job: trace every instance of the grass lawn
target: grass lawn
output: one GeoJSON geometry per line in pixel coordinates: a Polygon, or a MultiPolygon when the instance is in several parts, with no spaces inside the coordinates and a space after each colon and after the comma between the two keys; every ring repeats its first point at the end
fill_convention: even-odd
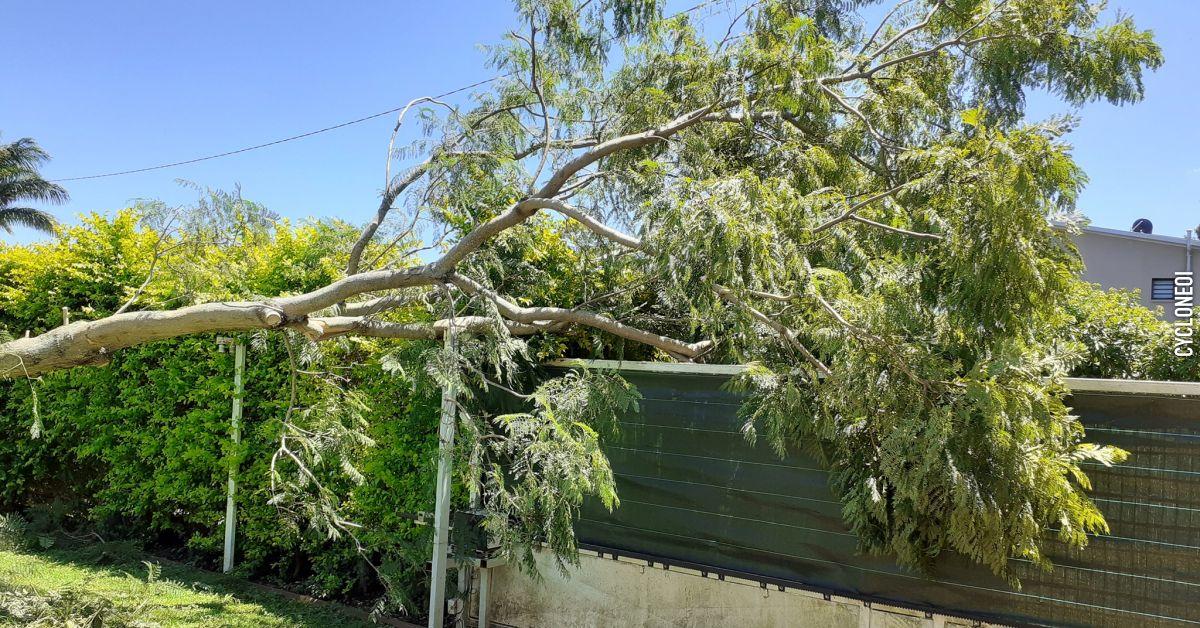
{"type": "Polygon", "coordinates": [[[346,614],[337,606],[304,603],[256,587],[238,579],[169,563],[162,563],[119,544],[102,544],[72,551],[20,552],[0,551],[0,627],[35,624],[41,626],[230,626],[234,627],[311,626],[363,627],[372,625],[346,614]]]}

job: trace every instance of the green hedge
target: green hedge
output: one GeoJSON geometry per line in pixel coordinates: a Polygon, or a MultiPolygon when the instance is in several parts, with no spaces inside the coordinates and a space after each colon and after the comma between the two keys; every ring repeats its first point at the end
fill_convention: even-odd
{"type": "MultiPolygon", "coordinates": [[[[219,564],[222,547],[226,476],[231,462],[239,466],[238,558],[242,572],[283,582],[303,583],[310,592],[325,596],[371,593],[377,585],[348,541],[329,541],[321,532],[290,528],[271,504],[268,465],[278,442],[279,418],[286,407],[286,358],[278,348],[248,352],[245,422],[241,447],[234,447],[229,436],[232,362],[229,354],[218,354],[212,336],[153,343],[120,353],[108,368],[83,368],[47,376],[37,385],[43,433],[37,440],[28,436],[33,420],[30,387],[24,382],[5,383],[0,399],[0,428],[13,437],[0,439],[0,488],[6,509],[53,506],[69,529],[85,523],[106,538],[137,538],[159,548],[185,547],[192,558],[209,567],[219,564]]],[[[364,472],[365,483],[355,486],[345,481],[337,489],[349,495],[345,515],[364,526],[363,542],[383,560],[407,554],[408,545],[422,541],[422,531],[405,515],[432,508],[430,465],[436,448],[435,395],[404,395],[376,368],[359,388],[373,399],[370,436],[378,443],[358,465],[364,472]]]]}
{"type": "MultiPolygon", "coordinates": [[[[95,531],[106,539],[133,539],[209,567],[219,566],[222,549],[226,480],[230,463],[239,467],[238,570],[246,575],[296,585],[319,596],[370,598],[380,592],[379,580],[348,539],[330,539],[324,531],[293,524],[272,505],[269,467],[288,402],[288,359],[278,332],[248,350],[243,442],[236,448],[229,437],[233,371],[231,353],[218,353],[213,334],[152,343],[116,353],[110,366],[77,368],[38,379],[0,382],[0,488],[0,509],[27,511],[36,522],[50,528],[95,531]],[[39,438],[30,436],[34,423],[42,424],[39,438]]],[[[359,537],[375,564],[386,566],[400,588],[418,596],[424,586],[421,567],[426,531],[412,522],[411,513],[432,510],[432,471],[437,443],[437,390],[385,373],[378,365],[379,348],[365,342],[332,349],[357,365],[346,375],[349,387],[370,400],[368,434],[377,444],[350,463],[364,474],[358,485],[336,469],[341,460],[328,460],[317,471],[343,500],[341,515],[363,526],[359,537]]],[[[28,328],[38,333],[57,323],[63,304],[78,318],[94,318],[115,310],[147,269],[154,235],[139,226],[136,213],[127,211],[108,219],[93,215],[49,244],[0,248],[0,325],[14,335],[28,328]]],[[[237,259],[236,277],[197,262],[184,266],[188,276],[163,277],[149,307],[172,300],[172,285],[217,296],[310,290],[332,279],[355,232],[337,222],[293,226],[284,223],[265,233],[246,234],[211,255],[218,265],[237,259]]],[[[301,397],[313,395],[313,385],[301,377],[301,397]]]]}
{"type": "MultiPolygon", "coordinates": [[[[9,506],[58,500],[77,504],[66,510],[86,513],[102,534],[124,538],[137,537],[158,546],[185,545],[199,561],[216,566],[222,549],[226,476],[231,463],[239,467],[239,559],[245,572],[276,576],[285,581],[309,580],[312,592],[322,595],[344,594],[363,584],[354,549],[345,542],[329,542],[318,531],[290,530],[271,504],[268,463],[277,445],[281,415],[286,408],[286,357],[277,349],[249,352],[242,446],[234,448],[230,439],[231,355],[217,353],[211,336],[156,343],[121,353],[108,368],[79,369],[49,376],[38,386],[44,434],[40,439],[19,438],[0,441],[0,480],[9,506]]],[[[349,495],[346,516],[364,525],[366,546],[385,553],[400,550],[420,534],[402,514],[431,509],[429,465],[436,447],[436,409],[429,395],[414,398],[400,395],[377,368],[360,386],[373,400],[370,435],[378,444],[363,460],[352,461],[364,471],[365,482],[357,487],[343,481],[338,491],[349,495]]],[[[9,383],[10,394],[2,395],[4,430],[25,436],[33,420],[27,387],[9,383]]]]}

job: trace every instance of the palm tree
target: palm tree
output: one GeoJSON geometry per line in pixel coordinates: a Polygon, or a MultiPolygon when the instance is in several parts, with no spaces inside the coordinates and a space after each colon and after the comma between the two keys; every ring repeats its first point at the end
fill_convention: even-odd
{"type": "Polygon", "coordinates": [[[57,223],[53,216],[43,210],[17,205],[22,201],[33,201],[63,203],[69,199],[68,193],[60,186],[43,179],[38,171],[40,165],[51,158],[32,138],[23,138],[6,145],[0,145],[0,227],[12,234],[12,226],[22,226],[52,233],[57,223]]]}

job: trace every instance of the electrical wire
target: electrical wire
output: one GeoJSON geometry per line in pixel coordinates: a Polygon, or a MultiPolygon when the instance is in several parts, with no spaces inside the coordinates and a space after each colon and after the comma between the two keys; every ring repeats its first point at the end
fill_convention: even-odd
{"type": "MultiPolygon", "coordinates": [[[[260,144],[191,159],[134,169],[83,176],[61,178],[49,180],[55,183],[97,179],[152,171],[202,162],[257,150],[313,136],[357,124],[402,111],[406,106],[400,106],[391,109],[319,129],[260,144]]],[[[493,82],[512,74],[496,76],[467,85],[430,97],[434,99],[442,98],[493,82]]],[[[697,11],[711,4],[713,0],[706,1],[671,15],[667,19],[697,11]]]]}
{"type": "MultiPolygon", "coordinates": [[[[54,179],[50,182],[64,182],[94,179],[118,176],[157,170],[206,161],[248,152],[297,140],[357,124],[401,111],[405,106],[395,108],[315,130],[256,145],[191,159],[141,168],[84,176],[54,179]]],[[[432,97],[433,98],[444,98],[489,83],[504,77],[496,76],[491,78],[479,81],[432,97]]]]}

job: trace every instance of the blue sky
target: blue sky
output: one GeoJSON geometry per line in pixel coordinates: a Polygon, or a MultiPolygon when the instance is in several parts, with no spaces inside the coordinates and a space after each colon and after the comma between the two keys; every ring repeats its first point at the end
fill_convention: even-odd
{"type": "MultiPolygon", "coordinates": [[[[495,42],[514,23],[509,3],[499,0],[464,2],[149,2],[71,3],[2,1],[6,88],[0,98],[0,131],[4,140],[33,136],[55,157],[43,172],[49,178],[84,176],[187,159],[277,139],[396,107],[417,96],[439,93],[492,76],[479,45],[495,42]]],[[[1099,103],[1082,108],[1082,126],[1071,136],[1077,159],[1092,179],[1079,204],[1096,225],[1124,229],[1138,216],[1152,219],[1157,233],[1177,235],[1200,222],[1200,129],[1195,113],[1200,80],[1199,2],[1163,0],[1116,0],[1110,6],[1131,12],[1142,26],[1152,28],[1166,53],[1167,65],[1148,78],[1146,101],[1123,109],[1099,103]]],[[[288,217],[335,216],[360,224],[372,213],[383,181],[387,142],[393,120],[390,116],[309,138],[219,160],[139,174],[66,183],[73,201],[50,210],[67,221],[83,211],[114,211],[141,197],[182,204],[196,197],[176,179],[228,189],[239,183],[245,195],[288,217]]],[[[1030,114],[1037,117],[1070,110],[1041,96],[1030,101],[1030,114]]],[[[727,23],[727,11],[720,10],[708,20],[727,23]]]]}

